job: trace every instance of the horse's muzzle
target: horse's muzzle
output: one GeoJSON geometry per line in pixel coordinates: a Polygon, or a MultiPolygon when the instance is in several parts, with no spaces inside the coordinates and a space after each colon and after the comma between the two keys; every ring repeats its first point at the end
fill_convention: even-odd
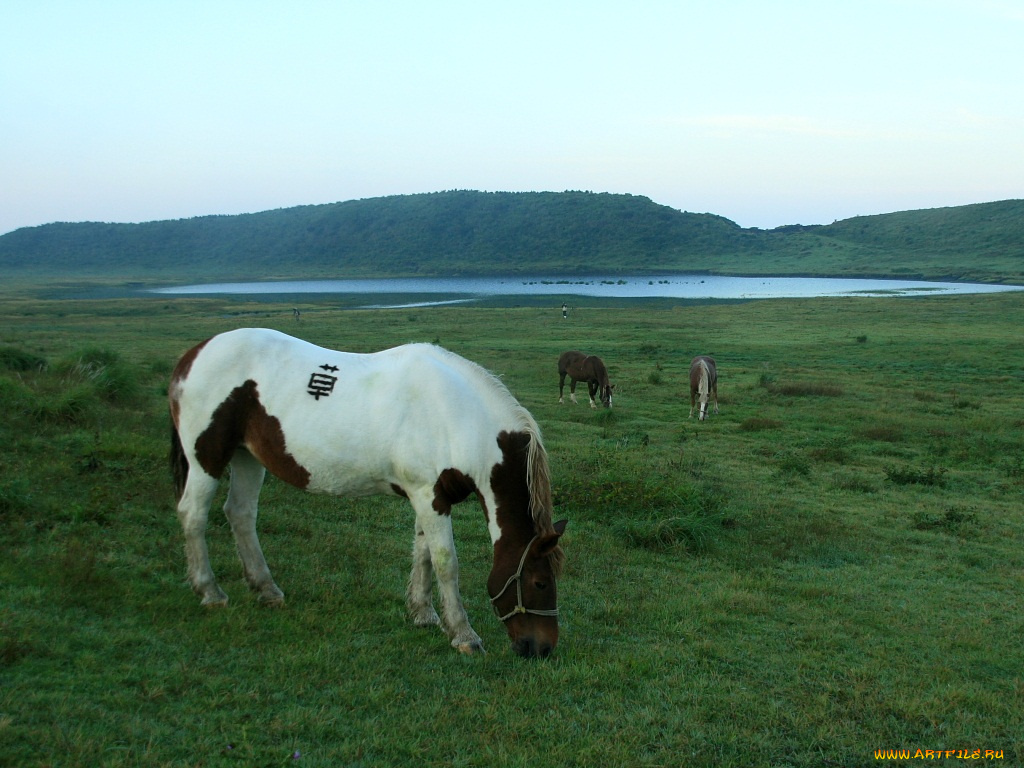
{"type": "Polygon", "coordinates": [[[551,655],[554,648],[553,644],[547,641],[539,641],[533,637],[529,638],[520,638],[512,643],[514,651],[520,656],[526,658],[546,658],[551,655]]]}

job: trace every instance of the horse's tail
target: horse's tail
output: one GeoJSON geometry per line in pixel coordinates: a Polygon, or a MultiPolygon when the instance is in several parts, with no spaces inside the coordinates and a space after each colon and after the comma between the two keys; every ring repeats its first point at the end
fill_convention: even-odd
{"type": "Polygon", "coordinates": [[[176,425],[172,421],[171,428],[171,444],[169,454],[169,461],[175,489],[176,499],[180,500],[183,493],[188,476],[189,466],[176,425]]]}

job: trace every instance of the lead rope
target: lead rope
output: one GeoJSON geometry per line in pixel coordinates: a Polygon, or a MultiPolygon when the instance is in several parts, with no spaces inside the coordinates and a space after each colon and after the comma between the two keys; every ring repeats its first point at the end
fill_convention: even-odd
{"type": "Polygon", "coordinates": [[[526,546],[517,569],[497,595],[489,599],[497,616],[498,610],[495,603],[508,589],[514,581],[516,585],[516,607],[506,615],[499,616],[499,621],[504,622],[518,614],[531,614],[543,616],[557,617],[559,613],[558,609],[534,609],[526,608],[523,604],[522,597],[521,578],[526,559],[534,542],[539,536],[534,536],[526,546]]]}

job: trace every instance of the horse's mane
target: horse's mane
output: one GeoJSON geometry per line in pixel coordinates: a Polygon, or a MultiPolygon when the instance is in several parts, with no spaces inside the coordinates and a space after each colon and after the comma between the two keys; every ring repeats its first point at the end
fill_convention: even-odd
{"type": "MultiPolygon", "coordinates": [[[[529,439],[526,463],[527,484],[530,494],[530,510],[537,535],[546,536],[554,533],[552,514],[553,507],[549,464],[539,425],[529,411],[519,403],[499,377],[478,364],[439,346],[426,344],[449,364],[471,375],[485,385],[496,399],[503,401],[510,408],[519,430],[527,434],[529,439]]],[[[560,547],[556,547],[552,554],[552,566],[557,576],[560,571],[564,556],[560,547]]]]}
{"type": "Polygon", "coordinates": [[[700,360],[700,370],[699,391],[702,401],[706,399],[709,393],[709,389],[710,373],[708,363],[704,360],[700,360]]]}

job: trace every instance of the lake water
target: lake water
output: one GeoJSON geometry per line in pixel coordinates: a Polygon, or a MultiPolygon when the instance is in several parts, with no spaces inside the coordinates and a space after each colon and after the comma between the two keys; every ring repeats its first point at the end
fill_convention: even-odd
{"type": "Polygon", "coordinates": [[[695,275],[664,275],[636,277],[602,276],[572,278],[528,277],[462,278],[402,278],[225,283],[176,286],[151,289],[155,293],[171,295],[234,294],[348,294],[361,295],[388,294],[389,303],[366,305],[372,307],[402,307],[465,303],[496,296],[530,296],[632,298],[726,299],[741,300],[783,298],[855,296],[911,296],[985,293],[1024,290],[1024,286],[881,279],[700,276],[695,275]],[[395,294],[415,296],[417,300],[406,303],[394,303],[395,294]]]}

